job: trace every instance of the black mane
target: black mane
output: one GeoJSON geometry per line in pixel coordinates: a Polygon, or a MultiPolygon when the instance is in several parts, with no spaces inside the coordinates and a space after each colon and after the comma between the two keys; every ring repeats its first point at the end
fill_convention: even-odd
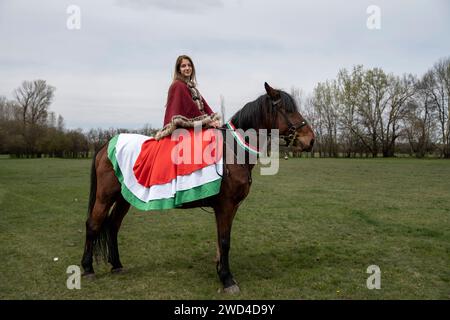
{"type": "MultiPolygon", "coordinates": [[[[272,101],[268,95],[264,94],[259,97],[255,100],[244,105],[245,106],[232,116],[231,121],[236,128],[241,128],[245,130],[251,128],[263,128],[268,122],[267,115],[276,116],[272,113],[276,112],[276,108],[272,108],[272,101]]],[[[286,113],[298,112],[298,108],[293,98],[287,93],[281,90],[279,91],[281,102],[276,107],[282,107],[286,113]]]]}

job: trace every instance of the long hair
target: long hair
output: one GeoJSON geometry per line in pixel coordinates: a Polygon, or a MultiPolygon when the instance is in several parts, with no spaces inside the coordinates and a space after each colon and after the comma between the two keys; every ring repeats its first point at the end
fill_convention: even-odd
{"type": "Polygon", "coordinates": [[[180,55],[177,59],[175,64],[173,76],[173,82],[177,80],[180,80],[185,81],[184,77],[181,75],[180,71],[180,67],[183,60],[184,59],[188,60],[191,64],[192,68],[192,72],[191,76],[189,80],[197,84],[195,67],[193,62],[191,58],[189,56],[185,55],[180,55]]]}

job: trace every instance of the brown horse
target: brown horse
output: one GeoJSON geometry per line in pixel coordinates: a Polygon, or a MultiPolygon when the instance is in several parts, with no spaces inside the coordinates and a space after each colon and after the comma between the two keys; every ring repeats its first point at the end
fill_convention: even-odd
{"type": "MultiPolygon", "coordinates": [[[[121,272],[123,268],[119,258],[119,254],[117,236],[123,219],[129,209],[130,205],[121,194],[121,187],[107,154],[107,144],[98,151],[93,160],[91,174],[91,186],[88,210],[88,218],[86,222],[86,238],[83,257],[81,263],[84,270],[83,276],[94,276],[93,255],[99,253],[112,265],[112,273],[121,272]]],[[[254,164],[250,163],[241,164],[225,162],[220,190],[219,194],[186,204],[180,208],[212,207],[215,213],[218,238],[217,245],[217,272],[224,288],[224,292],[233,293],[239,292],[239,288],[230,271],[228,259],[229,255],[231,230],[233,219],[241,202],[245,199],[249,192],[251,184],[251,174],[254,164]]],[[[296,144],[304,151],[310,151],[314,142],[314,133],[300,113],[294,101],[290,95],[282,91],[274,89],[265,83],[266,94],[247,104],[230,119],[236,128],[245,129],[267,129],[269,133],[273,129],[278,129],[280,134],[295,140],[296,144]]],[[[229,152],[230,146],[225,144],[224,153],[229,152]]]]}

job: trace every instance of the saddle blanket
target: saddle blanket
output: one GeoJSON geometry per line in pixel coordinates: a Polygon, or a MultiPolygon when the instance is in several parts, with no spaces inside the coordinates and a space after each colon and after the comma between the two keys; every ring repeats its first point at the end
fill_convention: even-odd
{"type": "Polygon", "coordinates": [[[223,158],[222,154],[223,144],[222,135],[219,130],[209,129],[198,130],[190,129],[183,129],[183,133],[177,137],[169,136],[157,141],[152,137],[136,134],[119,134],[112,138],[108,145],[108,157],[112,164],[116,175],[121,185],[121,192],[124,198],[132,205],[141,210],[153,210],[170,209],[178,207],[185,203],[206,198],[218,194],[220,190],[223,170],[223,158]]]}

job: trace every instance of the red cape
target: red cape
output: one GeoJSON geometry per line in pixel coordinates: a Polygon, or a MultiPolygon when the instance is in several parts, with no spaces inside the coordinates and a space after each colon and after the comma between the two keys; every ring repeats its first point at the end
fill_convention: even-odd
{"type": "Polygon", "coordinates": [[[201,97],[204,107],[204,114],[199,110],[197,104],[193,101],[192,96],[188,87],[186,83],[179,80],[175,80],[169,89],[168,97],[165,115],[164,120],[164,126],[169,123],[170,123],[172,118],[177,115],[181,115],[189,119],[195,118],[201,116],[205,114],[209,115],[213,114],[213,112],[203,97],[201,97]]]}

